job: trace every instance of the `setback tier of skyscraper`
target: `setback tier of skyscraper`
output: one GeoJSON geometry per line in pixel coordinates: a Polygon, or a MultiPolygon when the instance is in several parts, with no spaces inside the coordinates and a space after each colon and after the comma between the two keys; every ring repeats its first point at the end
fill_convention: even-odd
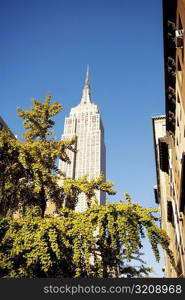
{"type": "MultiPolygon", "coordinates": [[[[89,81],[89,68],[87,68],[86,78],[81,101],[79,105],[71,109],[69,117],[65,118],[64,128],[64,132],[61,139],[70,139],[75,136],[77,136],[77,153],[68,152],[72,164],[68,164],[60,161],[59,164],[60,169],[65,173],[66,177],[78,179],[87,174],[89,179],[93,178],[97,178],[102,172],[105,176],[106,168],[106,153],[104,141],[104,130],[100,115],[99,109],[97,105],[91,102],[90,86],[89,81]]],[[[82,211],[87,208],[86,198],[84,194],[80,194],[76,208],[76,211],[82,211]]],[[[105,193],[98,191],[96,193],[96,199],[99,204],[105,204],[105,193]]]]}

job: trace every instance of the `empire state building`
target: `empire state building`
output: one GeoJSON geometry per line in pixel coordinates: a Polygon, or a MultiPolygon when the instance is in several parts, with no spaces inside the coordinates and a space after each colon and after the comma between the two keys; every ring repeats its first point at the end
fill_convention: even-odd
{"type": "MultiPolygon", "coordinates": [[[[71,163],[72,164],[68,164],[64,162],[59,161],[59,167],[64,174],[69,178],[78,179],[86,175],[88,176],[88,179],[97,178],[102,172],[105,176],[106,168],[106,153],[104,141],[104,130],[100,115],[98,106],[91,101],[90,85],[89,80],[89,68],[87,68],[85,83],[83,90],[81,101],[77,106],[71,109],[69,117],[65,118],[64,128],[64,132],[61,139],[70,139],[75,136],[77,136],[77,153],[69,152],[68,153],[71,163]]],[[[81,193],[78,198],[78,202],[75,209],[77,211],[84,211],[87,207],[86,197],[85,194],[81,193]]],[[[96,201],[100,204],[105,204],[105,193],[100,191],[96,191],[96,201]]]]}

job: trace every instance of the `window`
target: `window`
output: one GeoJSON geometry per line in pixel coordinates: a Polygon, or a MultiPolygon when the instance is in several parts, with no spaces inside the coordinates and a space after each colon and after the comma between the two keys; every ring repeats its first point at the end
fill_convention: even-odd
{"type": "Polygon", "coordinates": [[[185,215],[185,154],[183,154],[182,161],[181,177],[181,187],[180,202],[180,212],[184,213],[185,215]]]}
{"type": "Polygon", "coordinates": [[[183,45],[183,38],[184,32],[181,19],[179,14],[178,19],[178,21],[176,33],[176,46],[177,48],[181,48],[182,52],[181,50],[182,57],[182,61],[184,60],[183,45]]]}
{"type": "Polygon", "coordinates": [[[169,160],[168,149],[168,145],[162,138],[160,139],[159,140],[159,153],[160,165],[160,169],[165,172],[168,173],[169,169],[169,160]]]}
{"type": "Polygon", "coordinates": [[[168,200],[167,203],[167,218],[168,222],[170,222],[174,227],[174,217],[173,208],[172,201],[168,200]]]}
{"type": "Polygon", "coordinates": [[[179,57],[178,55],[178,60],[177,69],[178,71],[182,71],[182,69],[179,57]]]}
{"type": "Polygon", "coordinates": [[[178,30],[182,30],[183,28],[181,18],[179,14],[178,23],[178,30]]]}

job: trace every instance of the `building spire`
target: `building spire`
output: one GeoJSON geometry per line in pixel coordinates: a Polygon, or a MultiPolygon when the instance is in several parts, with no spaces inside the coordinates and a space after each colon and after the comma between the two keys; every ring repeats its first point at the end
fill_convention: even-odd
{"type": "Polygon", "coordinates": [[[81,104],[84,104],[91,103],[90,85],[89,80],[89,65],[87,65],[86,77],[85,82],[85,86],[84,86],[81,100],[81,104]]]}
{"type": "Polygon", "coordinates": [[[88,84],[89,84],[89,64],[87,65],[86,78],[85,83],[88,84]]]}

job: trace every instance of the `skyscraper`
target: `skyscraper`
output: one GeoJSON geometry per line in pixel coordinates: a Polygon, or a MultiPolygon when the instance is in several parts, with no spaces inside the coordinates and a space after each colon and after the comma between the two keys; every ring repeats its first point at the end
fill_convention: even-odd
{"type": "MultiPolygon", "coordinates": [[[[66,177],[78,179],[87,174],[89,179],[93,178],[97,178],[102,171],[105,175],[106,162],[106,156],[104,140],[104,130],[100,115],[99,109],[97,105],[91,102],[91,98],[89,78],[89,67],[87,67],[87,71],[86,76],[85,83],[80,104],[75,107],[71,109],[69,117],[65,118],[64,128],[64,132],[61,139],[69,139],[77,135],[77,153],[68,152],[72,164],[67,164],[60,161],[59,164],[60,169],[65,173],[66,177]]],[[[86,197],[82,192],[79,196],[78,202],[76,207],[76,211],[82,211],[87,208],[86,197]]],[[[96,199],[99,204],[105,204],[105,193],[96,190],[96,199]]]]}

